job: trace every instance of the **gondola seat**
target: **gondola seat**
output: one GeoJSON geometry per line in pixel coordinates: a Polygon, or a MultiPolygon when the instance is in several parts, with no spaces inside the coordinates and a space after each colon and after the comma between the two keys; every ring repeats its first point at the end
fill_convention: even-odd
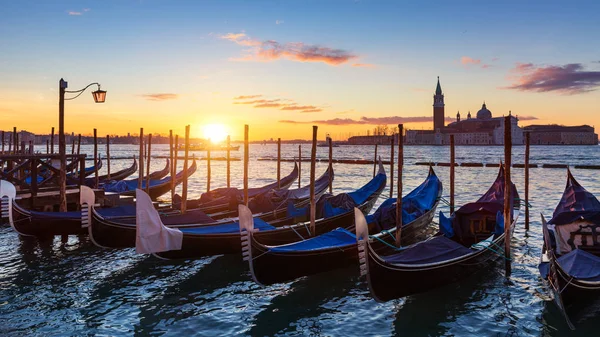
{"type": "Polygon", "coordinates": [[[306,251],[323,249],[323,247],[339,247],[349,245],[356,243],[356,235],[348,230],[342,228],[338,228],[330,232],[305,240],[294,243],[272,247],[268,250],[273,253],[280,252],[306,251]]]}
{"type": "Polygon", "coordinates": [[[440,235],[431,239],[408,248],[398,253],[386,256],[384,259],[387,263],[400,264],[426,264],[444,261],[471,253],[472,250],[442,235],[440,235]]]}

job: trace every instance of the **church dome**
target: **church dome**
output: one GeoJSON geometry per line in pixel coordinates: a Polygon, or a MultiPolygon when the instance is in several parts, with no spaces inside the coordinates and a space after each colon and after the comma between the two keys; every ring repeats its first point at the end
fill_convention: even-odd
{"type": "Polygon", "coordinates": [[[488,110],[485,103],[483,103],[481,110],[478,111],[476,117],[477,115],[477,119],[490,119],[492,118],[492,114],[490,110],[488,110]]]}

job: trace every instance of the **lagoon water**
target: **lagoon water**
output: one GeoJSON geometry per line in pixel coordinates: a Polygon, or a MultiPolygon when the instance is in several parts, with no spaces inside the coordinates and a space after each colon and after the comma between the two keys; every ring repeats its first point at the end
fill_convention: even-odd
{"type": "MultiPolygon", "coordinates": [[[[358,276],[358,267],[337,270],[288,283],[265,287],[254,284],[240,256],[220,256],[188,261],[163,262],[148,256],[135,254],[134,249],[108,250],[97,248],[85,238],[71,237],[65,245],[59,238],[43,241],[18,236],[10,227],[0,227],[0,336],[74,336],[95,335],[116,336],[177,335],[220,336],[244,335],[253,336],[446,336],[505,336],[597,336],[597,316],[579,322],[576,332],[570,331],[549,299],[537,271],[542,239],[539,213],[549,217],[560,198],[566,181],[566,169],[532,168],[530,174],[531,229],[525,232],[523,211],[512,239],[513,273],[509,280],[504,277],[503,264],[484,270],[465,281],[421,294],[385,303],[377,303],[370,297],[365,281],[358,276]]],[[[600,163],[600,146],[531,146],[531,164],[556,163],[575,165],[600,163]]],[[[413,165],[419,161],[449,162],[448,147],[406,146],[405,150],[404,193],[420,184],[427,174],[427,167],[413,165]]],[[[457,167],[456,172],[456,205],[472,201],[487,190],[497,174],[497,168],[473,168],[457,167]]],[[[277,162],[256,160],[261,157],[276,157],[276,145],[254,145],[250,147],[250,186],[259,186],[275,181],[277,162]]],[[[368,181],[374,171],[371,165],[335,164],[334,193],[353,191],[368,181]]],[[[471,147],[456,148],[457,162],[473,162],[496,163],[503,159],[503,147],[471,147]]],[[[373,146],[341,146],[333,149],[335,159],[373,159],[373,146]]],[[[572,169],[574,176],[590,191],[600,196],[600,182],[597,171],[572,169]]],[[[190,196],[196,197],[206,190],[206,161],[200,161],[198,170],[190,179],[190,196]]],[[[211,188],[225,186],[225,161],[213,161],[211,188]]],[[[110,154],[115,158],[130,158],[138,152],[136,145],[112,145],[110,154]]],[[[242,187],[242,161],[232,162],[232,185],[242,187]]],[[[512,168],[513,180],[524,198],[523,169],[512,168]]],[[[448,167],[434,167],[444,184],[444,196],[448,197],[448,167]]],[[[282,158],[297,157],[298,146],[285,144],[282,148],[282,158]]],[[[524,146],[513,147],[513,163],[523,163],[524,146]]],[[[112,171],[131,165],[131,159],[112,159],[112,171]]],[[[309,163],[302,162],[301,185],[307,185],[309,177],[309,163]]],[[[168,155],[168,145],[153,145],[153,155],[168,155]]],[[[152,171],[163,168],[165,159],[153,159],[152,171]]],[[[379,152],[384,160],[389,158],[389,146],[379,146],[379,152]]],[[[282,176],[287,175],[294,165],[285,161],[282,165],[282,176]]],[[[327,148],[318,148],[318,158],[327,158],[327,148]]],[[[303,144],[303,158],[309,158],[310,147],[303,144]]],[[[327,163],[318,163],[317,176],[325,170],[327,163]]],[[[92,154],[91,145],[81,146],[84,153],[92,154]]],[[[243,158],[241,149],[232,157],[243,158]]],[[[447,212],[448,207],[440,204],[440,210],[447,212]]],[[[381,195],[389,197],[389,187],[381,195]]],[[[213,157],[225,156],[215,151],[213,157]]],[[[202,158],[206,153],[196,152],[202,158]]]]}

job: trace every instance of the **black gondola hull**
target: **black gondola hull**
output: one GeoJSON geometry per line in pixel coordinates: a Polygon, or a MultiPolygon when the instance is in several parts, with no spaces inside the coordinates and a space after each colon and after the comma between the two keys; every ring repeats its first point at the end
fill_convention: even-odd
{"type": "MultiPolygon", "coordinates": [[[[312,275],[358,264],[357,243],[340,247],[299,252],[280,252],[274,253],[254,239],[255,233],[252,237],[251,254],[254,258],[252,264],[253,276],[257,282],[265,285],[290,281],[300,277],[312,275]]],[[[402,245],[408,245],[420,240],[426,236],[437,206],[437,201],[433,208],[411,223],[402,228],[402,245]]],[[[380,254],[392,252],[395,244],[394,233],[380,236],[380,240],[372,239],[371,246],[380,254]]],[[[354,218],[342,228],[354,231],[354,218]]]]}

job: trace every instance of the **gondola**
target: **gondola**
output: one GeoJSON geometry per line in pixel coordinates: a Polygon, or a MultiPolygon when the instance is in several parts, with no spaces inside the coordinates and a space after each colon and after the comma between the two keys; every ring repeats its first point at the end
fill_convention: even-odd
{"type": "MultiPolygon", "coordinates": [[[[237,207],[238,201],[243,199],[243,190],[235,188],[219,188],[202,194],[197,200],[188,200],[186,206],[191,209],[201,208],[208,213],[213,213],[226,210],[237,211],[237,207]],[[229,207],[231,205],[234,207],[229,207]]],[[[248,198],[252,199],[274,189],[288,189],[294,181],[298,178],[299,172],[298,165],[294,162],[294,169],[290,174],[280,179],[279,186],[277,182],[272,183],[261,187],[248,189],[248,198]]],[[[174,207],[180,206],[181,198],[179,195],[175,195],[173,202],[174,207]]]]}
{"type": "MultiPolygon", "coordinates": [[[[94,165],[90,167],[86,167],[84,170],[84,177],[87,177],[95,173],[96,171],[101,169],[103,164],[101,159],[98,159],[98,160],[95,165],[94,165]]],[[[67,179],[69,179],[77,181],[79,178],[79,172],[76,168],[75,171],[67,174],[67,179]]]]}
{"type": "MultiPolygon", "coordinates": [[[[119,181],[124,179],[128,177],[137,171],[138,167],[137,162],[135,158],[133,158],[133,162],[131,166],[122,170],[110,174],[110,179],[108,179],[108,175],[103,175],[98,177],[99,183],[101,184],[105,183],[109,181],[119,181]]],[[[95,187],[95,178],[85,178],[84,185],[91,187],[95,187]]]]}
{"type": "Polygon", "coordinates": [[[170,161],[167,157],[165,167],[161,170],[156,171],[149,174],[149,177],[145,177],[145,178],[149,178],[151,180],[158,180],[163,178],[169,174],[170,172],[170,161]]]}
{"type": "MultiPolygon", "coordinates": [[[[103,185],[103,189],[108,192],[114,192],[126,196],[135,196],[135,190],[138,185],[138,179],[130,179],[103,185]]],[[[171,190],[171,177],[169,176],[162,179],[149,181],[149,194],[153,201],[157,199],[157,198],[171,190]]],[[[190,166],[187,170],[187,177],[191,176],[197,169],[195,158],[190,166]]],[[[175,178],[175,186],[181,183],[184,177],[184,171],[180,171],[175,178]]],[[[142,178],[142,189],[146,189],[147,180],[142,178]]]]}
{"type": "MultiPolygon", "coordinates": [[[[448,219],[440,211],[440,231],[428,239],[399,249],[392,254],[380,255],[375,249],[370,240],[365,240],[368,236],[367,222],[361,212],[356,211],[356,230],[361,274],[366,275],[371,295],[378,301],[382,302],[423,292],[463,279],[484,268],[502,256],[505,236],[502,213],[504,200],[504,170],[501,164],[498,176],[489,190],[475,202],[463,205],[448,219]]],[[[515,186],[511,184],[512,219],[508,222],[512,230],[518,217],[519,205],[513,201],[518,199],[518,193],[515,186]]]]}
{"type": "MultiPolygon", "coordinates": [[[[82,206],[84,213],[82,217],[85,224],[89,224],[88,233],[93,243],[100,247],[107,248],[116,248],[135,247],[136,237],[136,225],[135,210],[127,217],[105,217],[93,207],[82,206]]],[[[288,204],[292,204],[296,207],[304,207],[309,202],[310,186],[306,186],[298,189],[274,191],[273,199],[267,201],[257,202],[258,200],[252,200],[249,205],[255,215],[264,221],[271,221],[286,217],[288,204]]],[[[200,224],[207,224],[230,223],[232,219],[221,220],[215,219],[208,215],[201,209],[193,209],[182,215],[179,211],[169,212],[161,211],[161,221],[168,227],[196,227],[200,224]]],[[[331,165],[320,178],[315,181],[315,193],[318,197],[323,194],[329,185],[330,178],[333,178],[333,169],[331,165]]],[[[83,200],[82,205],[93,205],[94,194],[90,194],[87,200],[83,200]]]]}
{"type": "Polygon", "coordinates": [[[600,241],[599,237],[600,221],[600,203],[596,197],[579,184],[568,169],[567,174],[567,183],[562,197],[551,218],[547,223],[542,214],[544,242],[539,270],[541,275],[553,293],[554,302],[564,316],[570,328],[574,329],[573,322],[586,314],[592,301],[597,300],[600,294],[600,241]]]}
{"type": "MultiPolygon", "coordinates": [[[[239,221],[224,224],[181,227],[177,229],[182,235],[182,244],[181,249],[164,251],[138,250],[140,252],[150,252],[159,258],[168,259],[196,258],[221,254],[237,254],[241,253],[239,221]]],[[[387,177],[381,162],[379,173],[364,186],[353,192],[340,194],[334,197],[328,196],[322,196],[317,204],[316,210],[315,235],[320,235],[352,222],[353,217],[352,207],[357,206],[362,212],[369,213],[385,186],[387,177]]],[[[311,236],[308,220],[309,209],[306,207],[299,210],[295,209],[288,210],[288,216],[271,221],[265,221],[254,217],[254,227],[259,230],[254,235],[258,241],[270,245],[278,245],[297,241],[311,236]]],[[[151,228],[158,231],[166,227],[160,223],[146,222],[141,222],[138,216],[138,231],[136,235],[138,240],[144,236],[147,229],[140,233],[140,227],[151,228]]],[[[150,210],[151,204],[144,205],[137,202],[138,214],[141,208],[150,210]]]]}
{"type": "MultiPolygon", "coordinates": [[[[2,205],[7,207],[3,211],[11,214],[9,221],[15,231],[22,235],[29,236],[38,236],[42,237],[56,235],[85,234],[88,232],[87,228],[82,228],[82,211],[58,212],[41,212],[29,210],[22,207],[17,204],[13,196],[9,205],[2,205]]],[[[118,218],[135,215],[135,206],[121,206],[119,207],[96,209],[98,216],[105,218],[118,218]]],[[[177,174],[179,184],[183,178],[183,172],[177,174]]],[[[192,173],[195,169],[195,161],[190,168],[192,173]]],[[[8,186],[9,182],[2,181],[3,186],[8,186]]],[[[93,191],[90,190],[93,198],[93,191]]],[[[151,184],[151,193],[153,188],[151,184]]],[[[82,194],[79,198],[83,198],[82,194]]]]}
{"type": "MultiPolygon", "coordinates": [[[[241,224],[242,230],[242,252],[247,256],[243,259],[248,261],[252,277],[257,283],[265,285],[292,280],[304,276],[332,270],[358,263],[358,257],[356,253],[357,245],[354,232],[354,222],[351,220],[342,227],[315,237],[289,244],[276,246],[269,246],[262,244],[255,239],[253,233],[253,223],[241,224]]],[[[403,214],[402,243],[406,245],[414,242],[425,235],[426,230],[432,220],[442,192],[442,184],[431,167],[425,181],[402,199],[403,214]]],[[[396,198],[390,198],[383,203],[374,214],[368,216],[370,226],[378,232],[370,238],[370,243],[377,252],[389,252],[395,243],[396,198]]]]}
{"type": "MultiPolygon", "coordinates": [[[[71,173],[67,173],[66,177],[67,179],[67,183],[72,185],[79,184],[79,172],[76,168],[76,164],[79,162],[73,162],[68,164],[67,165],[66,172],[70,172],[73,168],[75,171],[71,173]]],[[[38,175],[37,176],[37,183],[40,184],[49,179],[52,170],[42,166],[38,175]]],[[[102,165],[102,161],[99,159],[95,166],[85,168],[84,173],[84,178],[94,173],[96,169],[101,169],[102,165]]],[[[31,175],[24,179],[27,184],[31,184],[32,180],[31,175]]]]}

